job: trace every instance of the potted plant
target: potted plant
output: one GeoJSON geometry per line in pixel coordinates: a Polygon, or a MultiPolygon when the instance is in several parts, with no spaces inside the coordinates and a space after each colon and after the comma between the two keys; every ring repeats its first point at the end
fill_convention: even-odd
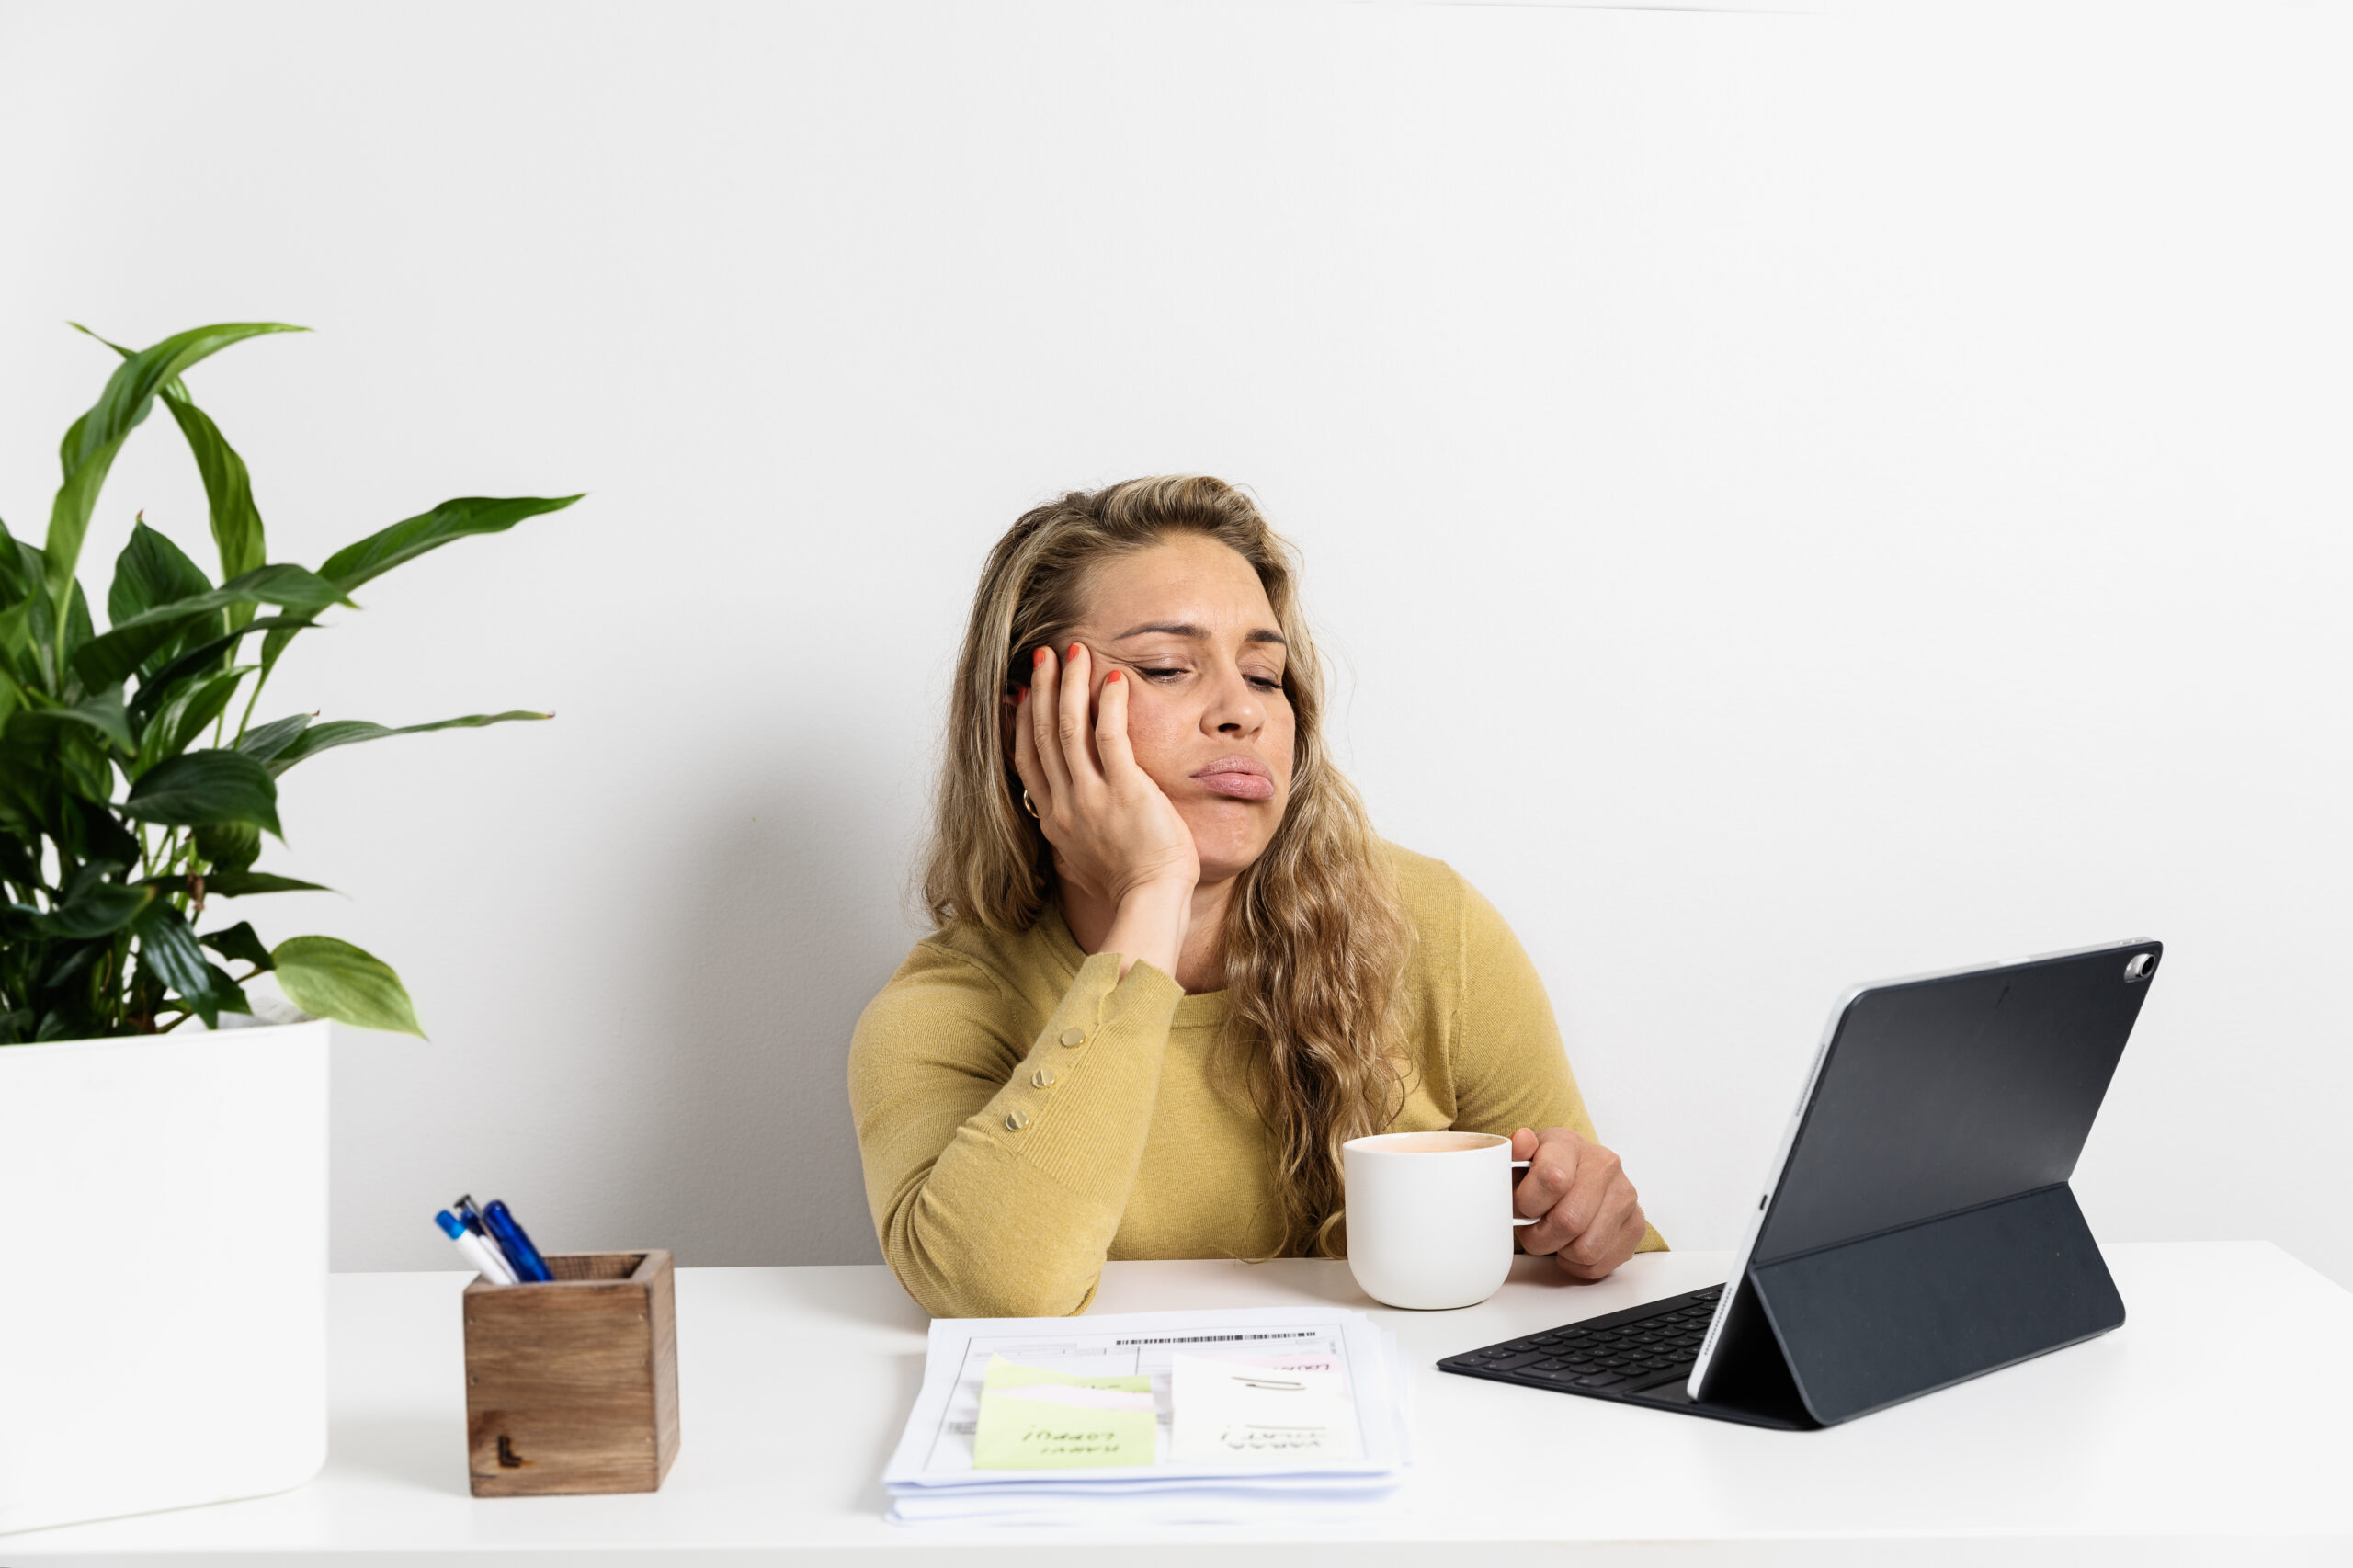
{"type": "Polygon", "coordinates": [[[301,1484],[324,1460],[327,1020],[419,1034],[411,998],[389,965],[332,936],[295,935],[271,944],[222,904],[314,885],[260,869],[267,839],[279,835],[278,780],[318,752],[401,733],[547,717],[517,710],[397,727],[299,713],[254,722],[270,676],[290,644],[375,577],[461,536],[501,531],[579,498],[453,499],[356,542],[313,569],[269,560],[245,465],[180,379],[203,358],[248,337],[298,330],[272,323],[200,327],[122,357],[100,397],[64,437],[62,476],[41,549],[0,529],[0,1199],[12,1217],[9,1280],[0,1293],[0,1531],[258,1494],[301,1484]],[[100,632],[76,574],[84,540],[112,460],[160,400],[185,437],[204,483],[220,581],[141,517],[116,563],[100,632]],[[266,973],[294,1005],[276,1025],[258,1019],[244,987],[266,973]]]}

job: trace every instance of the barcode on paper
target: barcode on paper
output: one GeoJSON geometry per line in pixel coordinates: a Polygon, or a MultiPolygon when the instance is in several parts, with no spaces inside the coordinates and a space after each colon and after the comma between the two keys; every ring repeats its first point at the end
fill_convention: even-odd
{"type": "Polygon", "coordinates": [[[1315,1331],[1282,1331],[1267,1333],[1166,1336],[1115,1340],[1115,1346],[1122,1347],[1145,1346],[1321,1338],[1326,1336],[1315,1331]]]}

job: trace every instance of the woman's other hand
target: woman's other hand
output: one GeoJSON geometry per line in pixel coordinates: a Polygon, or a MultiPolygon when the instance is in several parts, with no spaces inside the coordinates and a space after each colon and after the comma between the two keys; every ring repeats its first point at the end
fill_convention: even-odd
{"type": "Polygon", "coordinates": [[[1531,1162],[1515,1188],[1515,1211],[1538,1222],[1517,1231],[1523,1250],[1531,1254],[1552,1254],[1562,1270],[1580,1279],[1597,1281],[1634,1255],[1648,1227],[1635,1191],[1614,1152],[1563,1126],[1538,1132],[1523,1128],[1512,1134],[1513,1159],[1531,1162]]]}
{"type": "Polygon", "coordinates": [[[1014,762],[1054,857],[1057,876],[1117,910],[1104,949],[1122,954],[1121,973],[1140,959],[1175,976],[1201,869],[1192,835],[1168,797],[1134,760],[1127,731],[1127,677],[1116,667],[1104,676],[1098,697],[1091,680],[1092,654],[1083,644],[1072,643],[1064,665],[1049,648],[1037,650],[1031,683],[1017,703],[1014,762]]]}

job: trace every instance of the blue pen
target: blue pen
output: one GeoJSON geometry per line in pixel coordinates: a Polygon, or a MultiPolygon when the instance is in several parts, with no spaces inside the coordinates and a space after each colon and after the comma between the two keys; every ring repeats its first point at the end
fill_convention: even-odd
{"type": "Polygon", "coordinates": [[[483,1236],[467,1228],[456,1216],[445,1210],[435,1214],[436,1222],[456,1244],[461,1256],[484,1278],[494,1285],[511,1285],[518,1282],[503,1256],[483,1236]]]}
{"type": "Polygon", "coordinates": [[[482,1221],[480,1210],[469,1194],[462,1194],[449,1206],[465,1229],[495,1251],[498,1245],[482,1221]]]}
{"type": "Polygon", "coordinates": [[[481,1212],[469,1194],[461,1194],[449,1207],[465,1229],[505,1263],[517,1282],[528,1279],[516,1258],[485,1224],[481,1212]]]}
{"type": "Polygon", "coordinates": [[[482,1221],[512,1262],[518,1278],[524,1282],[551,1282],[553,1277],[540,1254],[502,1200],[493,1199],[482,1210],[482,1221]]]}

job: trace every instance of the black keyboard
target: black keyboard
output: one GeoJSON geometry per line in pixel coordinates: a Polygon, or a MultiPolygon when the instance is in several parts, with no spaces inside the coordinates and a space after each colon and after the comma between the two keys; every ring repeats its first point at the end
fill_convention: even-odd
{"type": "Polygon", "coordinates": [[[1659,1397],[1688,1405],[1679,1390],[1691,1372],[1723,1286],[1717,1285],[1442,1359],[1438,1366],[1445,1371],[1597,1397],[1621,1399],[1657,1391],[1659,1397]]]}

